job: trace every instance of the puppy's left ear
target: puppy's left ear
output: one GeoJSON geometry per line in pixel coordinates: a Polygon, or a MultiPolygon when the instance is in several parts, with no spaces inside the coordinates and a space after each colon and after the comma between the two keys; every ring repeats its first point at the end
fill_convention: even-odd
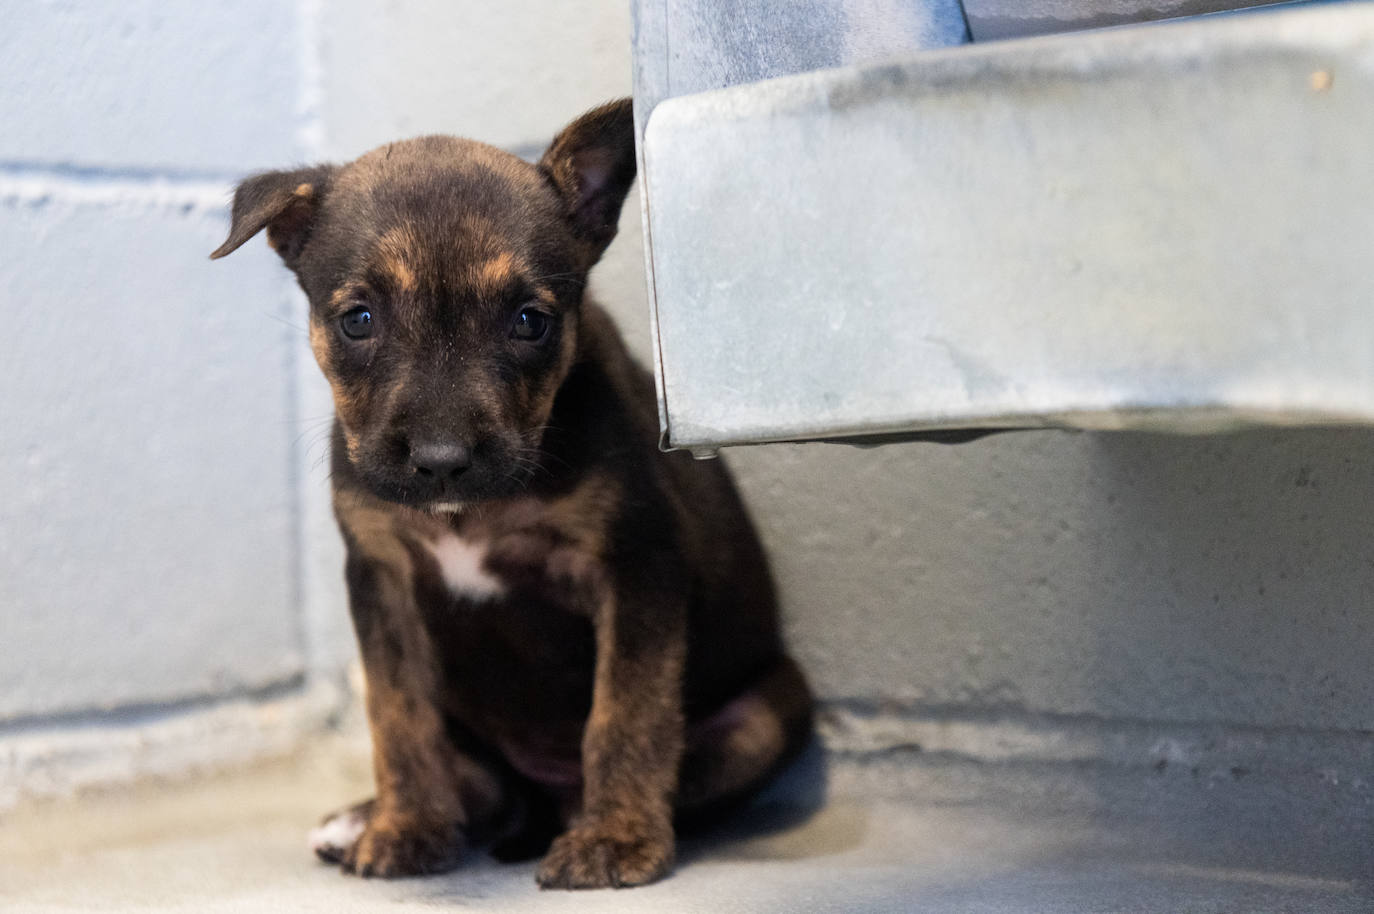
{"type": "Polygon", "coordinates": [[[296,170],[267,172],[251,176],[237,186],[233,200],[230,233],[224,243],[210,255],[211,259],[218,259],[231,253],[265,227],[270,245],[290,268],[295,269],[300,254],[308,239],[320,206],[333,175],[334,166],[323,165],[296,170]]]}
{"type": "Polygon", "coordinates": [[[590,263],[597,261],[616,234],[619,214],[626,195],[636,175],[636,163],[632,100],[624,98],[593,109],[571,123],[559,133],[541,159],[538,166],[560,194],[565,203],[567,217],[575,233],[590,245],[590,263]]]}

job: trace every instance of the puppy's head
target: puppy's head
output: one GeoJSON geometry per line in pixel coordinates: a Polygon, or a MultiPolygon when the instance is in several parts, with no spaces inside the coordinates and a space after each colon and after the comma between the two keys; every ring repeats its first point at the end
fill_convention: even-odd
{"type": "Polygon", "coordinates": [[[331,385],[349,460],[364,484],[382,498],[421,508],[445,508],[509,494],[520,488],[532,465],[558,389],[574,361],[585,276],[614,236],[621,205],[635,175],[631,103],[627,98],[593,110],[563,129],[536,166],[485,144],[434,135],[381,147],[348,164],[265,173],[248,178],[236,188],[229,239],[210,256],[225,257],[262,229],[309,297],[311,347],[331,385]]]}

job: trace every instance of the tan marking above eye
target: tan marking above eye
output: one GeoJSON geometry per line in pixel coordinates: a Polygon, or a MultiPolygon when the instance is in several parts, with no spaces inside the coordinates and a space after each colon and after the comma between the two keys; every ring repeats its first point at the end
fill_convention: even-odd
{"type": "Polygon", "coordinates": [[[383,270],[390,278],[398,290],[405,292],[414,292],[418,287],[418,279],[415,273],[408,264],[401,260],[384,262],[381,266],[383,270]]]}
{"type": "Polygon", "coordinates": [[[506,251],[488,259],[477,266],[476,271],[477,282],[484,291],[498,292],[511,284],[516,278],[517,262],[515,256],[510,252],[506,251]]]}
{"type": "Polygon", "coordinates": [[[350,304],[358,294],[358,290],[350,286],[344,286],[334,291],[330,297],[330,304],[336,308],[342,309],[345,305],[350,304]]]}
{"type": "Polygon", "coordinates": [[[376,251],[376,267],[389,278],[395,286],[397,291],[412,293],[418,289],[418,277],[413,264],[418,257],[421,246],[412,227],[408,225],[400,225],[386,231],[378,241],[376,251]]]}

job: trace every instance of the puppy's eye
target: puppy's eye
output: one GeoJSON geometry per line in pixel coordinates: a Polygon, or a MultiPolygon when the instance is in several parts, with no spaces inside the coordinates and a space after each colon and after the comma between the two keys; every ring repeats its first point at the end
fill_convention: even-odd
{"type": "Polygon", "coordinates": [[[372,336],[375,328],[372,313],[368,308],[360,307],[351,310],[342,316],[340,320],[340,327],[345,336],[354,340],[362,340],[372,336]]]}
{"type": "Polygon", "coordinates": [[[549,315],[531,308],[521,309],[517,316],[511,332],[512,338],[527,342],[538,342],[546,336],[550,327],[551,319],[549,315]]]}

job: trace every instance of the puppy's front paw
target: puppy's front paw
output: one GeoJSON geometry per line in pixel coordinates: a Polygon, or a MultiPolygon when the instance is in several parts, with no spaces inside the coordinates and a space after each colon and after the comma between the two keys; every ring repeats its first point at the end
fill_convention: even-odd
{"type": "Polygon", "coordinates": [[[603,824],[590,823],[572,829],[557,838],[539,867],[537,878],[541,888],[574,889],[635,886],[652,882],[666,875],[672,866],[674,847],[671,828],[651,829],[612,829],[603,824]]]}
{"type": "Polygon", "coordinates": [[[374,804],[374,800],[368,800],[334,812],[325,817],[321,824],[308,833],[308,846],[323,862],[339,864],[356,843],[371,817],[374,804]]]}
{"type": "Polygon", "coordinates": [[[374,816],[351,847],[344,853],[340,862],[343,871],[365,877],[392,878],[445,872],[457,866],[464,848],[460,832],[455,826],[440,826],[412,823],[396,823],[384,817],[374,816]]]}

